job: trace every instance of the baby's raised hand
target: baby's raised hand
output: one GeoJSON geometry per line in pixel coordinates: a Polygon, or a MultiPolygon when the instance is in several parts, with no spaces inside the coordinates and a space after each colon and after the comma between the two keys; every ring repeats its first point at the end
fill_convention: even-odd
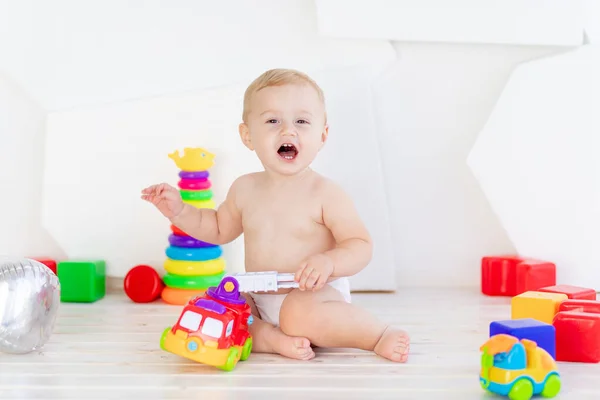
{"type": "Polygon", "coordinates": [[[184,204],[181,198],[179,191],[175,188],[165,183],[161,183],[163,184],[153,185],[142,190],[142,194],[141,198],[155,205],[162,214],[169,219],[175,217],[183,210],[184,204]]]}
{"type": "Polygon", "coordinates": [[[334,270],[334,265],[332,259],[328,256],[324,254],[318,254],[310,257],[302,263],[295,275],[295,279],[299,284],[299,290],[311,290],[315,291],[324,287],[334,270]]]}

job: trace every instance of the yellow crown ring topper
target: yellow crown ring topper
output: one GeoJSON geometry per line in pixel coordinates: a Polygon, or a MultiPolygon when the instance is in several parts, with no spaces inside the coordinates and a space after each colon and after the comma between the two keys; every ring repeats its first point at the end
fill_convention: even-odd
{"type": "Polygon", "coordinates": [[[178,150],[168,155],[176,164],[178,168],[184,171],[194,172],[197,171],[206,171],[214,165],[214,161],[215,155],[202,148],[190,148],[186,147],[184,150],[184,155],[181,157],[178,150]]]}

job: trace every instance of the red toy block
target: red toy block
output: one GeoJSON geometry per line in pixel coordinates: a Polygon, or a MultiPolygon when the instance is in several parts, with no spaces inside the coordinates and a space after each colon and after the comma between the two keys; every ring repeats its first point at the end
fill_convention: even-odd
{"type": "Polygon", "coordinates": [[[528,291],[535,291],[540,288],[548,286],[556,285],[556,268],[555,264],[550,262],[539,260],[524,258],[517,256],[487,256],[482,258],[481,267],[481,289],[483,294],[494,296],[515,296],[528,291]]]}
{"type": "Polygon", "coordinates": [[[538,289],[537,291],[544,292],[559,293],[566,294],[569,299],[595,300],[596,300],[596,291],[593,289],[574,286],[568,285],[558,285],[554,286],[550,286],[538,289]]]}
{"type": "Polygon", "coordinates": [[[553,323],[556,333],[556,361],[595,363],[600,362],[600,301],[586,300],[566,300],[559,306],[559,311],[555,317],[553,323]]]}
{"type": "Polygon", "coordinates": [[[162,279],[154,268],[147,265],[138,265],[131,269],[126,275],[124,281],[124,290],[128,297],[133,301],[139,303],[144,303],[151,302],[159,298],[165,285],[164,284],[162,279]]]}
{"type": "Polygon", "coordinates": [[[37,261],[45,265],[52,270],[52,271],[56,276],[57,272],[57,262],[54,260],[49,258],[41,257],[30,257],[30,259],[37,261]]]}

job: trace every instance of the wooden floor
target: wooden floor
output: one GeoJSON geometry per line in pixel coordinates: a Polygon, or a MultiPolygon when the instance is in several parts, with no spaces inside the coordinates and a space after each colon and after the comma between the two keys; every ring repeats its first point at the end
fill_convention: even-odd
{"type": "MultiPolygon", "coordinates": [[[[273,355],[253,354],[229,373],[189,361],[161,350],[159,346],[159,338],[164,328],[175,322],[181,308],[159,302],[148,304],[133,304],[125,295],[113,294],[94,304],[62,304],[55,332],[43,351],[24,355],[0,355],[0,399],[7,399],[192,399],[239,399],[284,397],[291,399],[489,399],[496,397],[482,392],[478,380],[480,358],[479,347],[487,338],[489,321],[510,318],[509,300],[505,298],[487,298],[474,291],[414,291],[391,294],[353,294],[353,301],[370,309],[386,321],[404,327],[412,336],[411,355],[407,364],[392,363],[367,352],[345,349],[321,349],[314,360],[308,362],[294,361],[273,355]]],[[[600,399],[600,365],[559,363],[564,387],[558,399],[600,399]]]]}

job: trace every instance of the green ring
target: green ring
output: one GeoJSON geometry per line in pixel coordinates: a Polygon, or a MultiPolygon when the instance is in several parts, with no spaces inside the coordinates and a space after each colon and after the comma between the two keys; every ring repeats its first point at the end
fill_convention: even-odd
{"type": "Polygon", "coordinates": [[[219,285],[225,274],[225,271],[214,275],[194,276],[183,276],[166,273],[163,278],[164,285],[172,288],[185,289],[207,289],[207,288],[219,285]]]}
{"type": "Polygon", "coordinates": [[[196,190],[198,191],[190,190],[180,190],[182,200],[195,201],[200,201],[209,200],[213,198],[213,193],[211,189],[204,190],[196,190]]]}

